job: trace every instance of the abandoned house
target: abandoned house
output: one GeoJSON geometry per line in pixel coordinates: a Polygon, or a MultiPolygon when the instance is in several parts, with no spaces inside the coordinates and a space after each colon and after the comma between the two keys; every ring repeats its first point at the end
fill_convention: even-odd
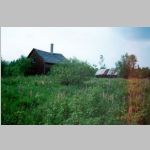
{"type": "Polygon", "coordinates": [[[28,58],[31,58],[32,66],[30,72],[30,74],[46,74],[50,69],[53,65],[61,62],[65,60],[66,59],[63,55],[58,53],[54,53],[53,50],[54,45],[52,43],[51,45],[50,52],[43,51],[38,49],[33,48],[31,52],[29,53],[28,58]]]}

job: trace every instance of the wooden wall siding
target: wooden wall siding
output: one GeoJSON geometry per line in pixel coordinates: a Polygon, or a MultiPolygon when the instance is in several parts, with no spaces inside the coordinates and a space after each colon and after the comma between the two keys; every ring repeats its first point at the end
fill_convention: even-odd
{"type": "Polygon", "coordinates": [[[32,62],[32,66],[29,72],[29,74],[44,74],[48,73],[49,70],[50,72],[51,67],[55,64],[49,63],[44,62],[42,58],[38,55],[36,51],[32,51],[32,52],[28,57],[32,59],[30,60],[35,60],[35,62],[32,62]]]}
{"type": "Polygon", "coordinates": [[[44,62],[42,58],[35,52],[37,51],[33,51],[30,55],[29,58],[34,59],[35,59],[35,62],[32,62],[32,67],[30,71],[31,71],[31,74],[43,74],[44,72],[44,62]]]}
{"type": "Polygon", "coordinates": [[[55,64],[50,63],[52,64],[49,63],[45,63],[45,74],[49,72],[47,71],[50,71],[51,67],[55,64]]]}

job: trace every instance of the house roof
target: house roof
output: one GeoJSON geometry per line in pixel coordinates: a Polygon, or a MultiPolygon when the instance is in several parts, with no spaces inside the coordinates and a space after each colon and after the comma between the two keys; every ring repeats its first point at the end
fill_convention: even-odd
{"type": "Polygon", "coordinates": [[[53,64],[58,63],[66,59],[62,54],[56,53],[52,53],[48,52],[33,48],[33,49],[29,55],[28,58],[32,52],[32,51],[36,51],[39,56],[45,61],[43,62],[50,63],[55,63],[53,64]]]}
{"type": "Polygon", "coordinates": [[[107,76],[114,75],[118,75],[118,72],[113,68],[109,69],[99,69],[96,73],[95,75],[98,76],[106,75],[107,76]]]}
{"type": "Polygon", "coordinates": [[[107,74],[108,75],[117,75],[117,71],[116,70],[112,68],[112,69],[109,70],[107,74]]]}
{"type": "Polygon", "coordinates": [[[110,70],[108,69],[101,69],[97,71],[95,75],[107,75],[107,72],[110,70]]]}

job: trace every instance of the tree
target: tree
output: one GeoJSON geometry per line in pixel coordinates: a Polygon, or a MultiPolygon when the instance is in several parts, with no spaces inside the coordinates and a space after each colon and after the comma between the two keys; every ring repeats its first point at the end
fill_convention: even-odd
{"type": "Polygon", "coordinates": [[[136,56],[132,54],[133,55],[128,55],[128,53],[125,53],[127,54],[121,56],[121,60],[119,60],[116,64],[116,69],[118,70],[120,77],[128,78],[129,77],[133,76],[135,71],[135,67],[137,60],[136,56]]]}
{"type": "Polygon", "coordinates": [[[83,84],[83,82],[87,80],[91,77],[93,77],[94,73],[95,73],[95,69],[86,62],[81,61],[75,58],[67,60],[66,60],[58,64],[54,65],[49,73],[49,74],[54,77],[52,78],[64,85],[78,85],[83,84]]]}
{"type": "Polygon", "coordinates": [[[99,60],[100,69],[105,69],[106,67],[104,63],[103,65],[104,60],[104,56],[102,55],[100,55],[99,60]]]}
{"type": "Polygon", "coordinates": [[[24,56],[21,56],[20,58],[16,60],[16,67],[18,67],[18,74],[23,75],[27,75],[29,70],[31,67],[31,60],[28,58],[24,56]]]}
{"type": "Polygon", "coordinates": [[[140,78],[145,78],[150,77],[150,69],[148,67],[144,67],[140,69],[140,78]]]}
{"type": "Polygon", "coordinates": [[[7,75],[8,64],[9,63],[1,58],[1,76],[3,77],[7,75]]]}
{"type": "Polygon", "coordinates": [[[13,76],[27,75],[29,74],[29,70],[31,67],[31,60],[23,56],[22,56],[18,59],[10,62],[4,61],[6,60],[1,60],[1,64],[2,72],[1,71],[2,77],[13,76]]]}
{"type": "Polygon", "coordinates": [[[135,63],[136,65],[137,60],[136,56],[132,54],[133,55],[129,55],[128,57],[128,61],[129,65],[128,66],[132,69],[136,68],[135,67],[135,63]]]}

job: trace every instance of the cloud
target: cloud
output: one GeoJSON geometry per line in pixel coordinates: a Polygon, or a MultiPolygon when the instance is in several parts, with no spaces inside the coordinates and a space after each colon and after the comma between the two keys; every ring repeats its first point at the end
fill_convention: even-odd
{"type": "Polygon", "coordinates": [[[1,33],[1,55],[4,60],[11,61],[18,58],[22,55],[27,56],[33,48],[43,49],[41,50],[49,51],[50,43],[54,43],[54,52],[58,53],[62,53],[66,58],[75,57],[83,61],[87,60],[90,64],[94,64],[98,65],[99,59],[99,55],[101,54],[104,56],[105,62],[104,62],[108,68],[115,66],[115,62],[119,60],[121,56],[127,52],[130,54],[135,54],[139,60],[139,64],[143,66],[150,66],[149,56],[150,54],[150,28],[136,28],[108,27],[41,27],[37,28],[33,27],[3,27],[1,33]]]}
{"type": "Polygon", "coordinates": [[[150,27],[118,27],[120,28],[115,28],[115,32],[116,30],[118,34],[119,32],[120,36],[121,36],[127,39],[127,40],[140,41],[150,41],[150,27]]]}

